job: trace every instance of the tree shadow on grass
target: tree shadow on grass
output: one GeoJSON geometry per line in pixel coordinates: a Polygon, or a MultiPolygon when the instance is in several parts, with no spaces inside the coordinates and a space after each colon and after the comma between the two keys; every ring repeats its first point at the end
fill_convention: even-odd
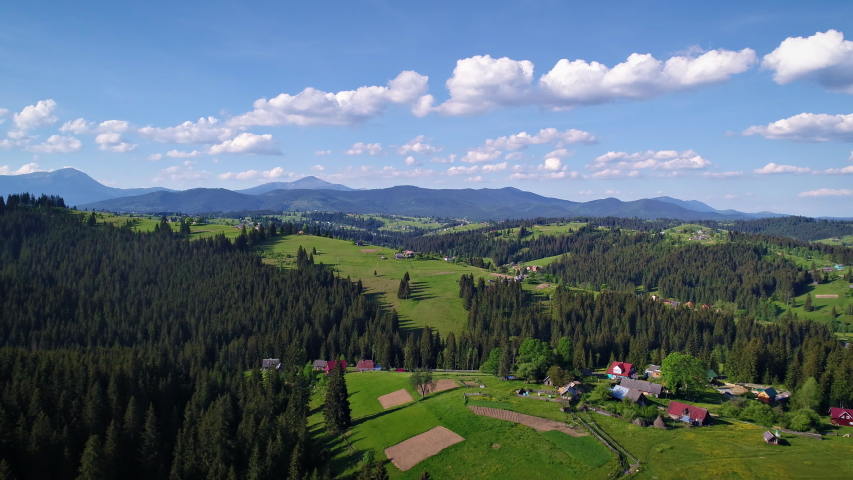
{"type": "Polygon", "coordinates": [[[352,427],[359,425],[367,421],[376,419],[381,417],[387,414],[399,411],[413,405],[417,403],[417,399],[415,401],[393,407],[389,409],[378,412],[360,417],[352,421],[352,427]]]}

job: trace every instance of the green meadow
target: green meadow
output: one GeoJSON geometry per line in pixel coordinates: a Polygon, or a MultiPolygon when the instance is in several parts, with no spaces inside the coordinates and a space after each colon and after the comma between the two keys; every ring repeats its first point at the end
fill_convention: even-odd
{"type": "MultiPolygon", "coordinates": [[[[389,462],[387,468],[392,479],[417,479],[425,469],[434,479],[489,478],[497,479],[574,477],[579,478],[606,478],[620,469],[617,457],[591,436],[574,437],[558,432],[539,432],[523,425],[473,414],[467,407],[463,393],[476,391],[508,396],[521,382],[501,382],[493,377],[480,378],[487,382],[487,388],[460,388],[428,395],[423,399],[408,386],[408,373],[370,372],[346,374],[354,425],[347,436],[351,449],[343,440],[329,438],[324,434],[321,405],[323,388],[318,388],[312,400],[313,414],[308,420],[312,433],[326,443],[334,454],[332,466],[337,477],[355,474],[358,468],[358,461],[366,450],[373,450],[377,460],[386,461],[384,449],[440,425],[462,436],[464,440],[423,461],[410,470],[403,473],[389,462]],[[413,395],[415,402],[383,410],[376,397],[405,388],[413,395]]],[[[515,407],[524,414],[546,409],[559,419],[567,419],[568,415],[558,412],[558,404],[514,397],[517,401],[515,407]]]]}

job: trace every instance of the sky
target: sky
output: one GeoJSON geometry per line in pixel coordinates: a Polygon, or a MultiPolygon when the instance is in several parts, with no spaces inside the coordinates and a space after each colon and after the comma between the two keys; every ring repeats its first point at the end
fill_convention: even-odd
{"type": "Polygon", "coordinates": [[[42,2],[0,2],[0,176],[74,167],[113,188],[160,186],[176,189],[207,187],[242,189],[273,181],[291,181],[310,175],[359,189],[411,184],[428,188],[514,188],[575,201],[612,197],[628,200],[661,196],[703,201],[716,208],[822,216],[852,216],[853,208],[853,1],[704,2],[656,1],[395,2],[391,1],[256,2],[42,2]]]}

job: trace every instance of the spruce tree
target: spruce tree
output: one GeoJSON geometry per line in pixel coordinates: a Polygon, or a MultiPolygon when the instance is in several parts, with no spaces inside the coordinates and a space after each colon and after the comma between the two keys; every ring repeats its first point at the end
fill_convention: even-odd
{"type": "Polygon", "coordinates": [[[343,368],[341,363],[337,363],[330,376],[325,397],[324,410],[323,408],[324,419],[327,431],[332,435],[339,435],[345,433],[351,424],[351,411],[343,368]]]}
{"type": "Polygon", "coordinates": [[[812,298],[810,294],[811,293],[808,293],[803,306],[804,311],[809,312],[813,312],[814,308],[812,304],[812,298]]]}
{"type": "Polygon", "coordinates": [[[104,454],[102,444],[99,435],[91,435],[86,443],[84,451],[81,457],[77,480],[100,480],[106,477],[106,468],[104,460],[104,454]]]}
{"type": "Polygon", "coordinates": [[[159,478],[159,471],[161,468],[161,457],[160,452],[161,446],[161,439],[153,404],[150,404],[147,410],[139,448],[139,458],[142,469],[142,478],[147,478],[154,479],[159,478]]]}

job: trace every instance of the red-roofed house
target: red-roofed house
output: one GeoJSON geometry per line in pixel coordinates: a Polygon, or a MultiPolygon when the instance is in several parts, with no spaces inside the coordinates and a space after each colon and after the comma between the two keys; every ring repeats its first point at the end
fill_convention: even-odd
{"type": "Polygon", "coordinates": [[[614,361],[606,372],[609,379],[629,378],[636,373],[635,369],[633,365],[628,363],[614,361]]]}
{"type": "Polygon", "coordinates": [[[846,426],[853,426],[853,409],[847,409],[835,407],[831,407],[830,410],[831,422],[833,425],[846,426]]]}
{"type": "Polygon", "coordinates": [[[338,361],[329,361],[326,366],[325,371],[325,375],[330,375],[335,368],[336,368],[337,364],[341,364],[342,368],[346,372],[347,364],[345,360],[340,360],[338,361]]]}
{"type": "Polygon", "coordinates": [[[363,360],[359,360],[355,368],[356,372],[373,371],[375,366],[373,360],[367,360],[361,359],[363,360]]]}
{"type": "Polygon", "coordinates": [[[669,405],[667,412],[671,418],[685,422],[701,426],[709,424],[711,419],[710,414],[706,409],[673,401],[669,405]]]}

